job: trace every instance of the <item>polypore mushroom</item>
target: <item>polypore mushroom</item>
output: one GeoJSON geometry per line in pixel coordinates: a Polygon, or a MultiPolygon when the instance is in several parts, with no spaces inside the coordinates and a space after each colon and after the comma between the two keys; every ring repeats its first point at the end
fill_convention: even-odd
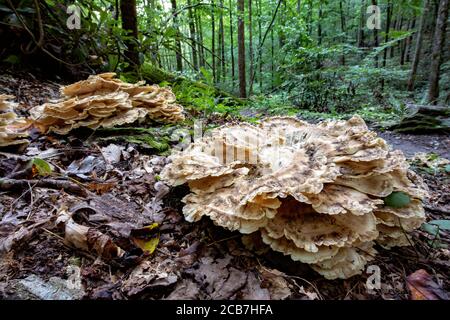
{"type": "Polygon", "coordinates": [[[28,144],[28,140],[25,139],[28,135],[23,129],[27,124],[26,120],[22,118],[18,117],[14,110],[18,104],[11,101],[15,97],[8,95],[0,94],[0,147],[15,145],[28,144]]]}
{"type": "Polygon", "coordinates": [[[187,183],[191,191],[183,200],[184,204],[183,213],[188,221],[193,222],[207,216],[217,225],[246,234],[258,234],[264,243],[274,250],[290,256],[294,260],[309,264],[313,269],[329,279],[349,277],[361,273],[365,265],[376,253],[373,247],[375,241],[388,248],[408,244],[405,233],[418,228],[425,219],[421,201],[427,194],[426,187],[417,176],[410,171],[401,151],[391,151],[385,141],[369,130],[361,117],[354,117],[347,121],[326,121],[315,125],[287,117],[275,117],[263,121],[257,126],[242,124],[221,127],[213,130],[183,151],[175,151],[170,157],[171,162],[161,173],[162,179],[174,186],[187,183]],[[392,207],[386,204],[385,198],[395,192],[405,193],[410,201],[406,206],[392,207]]]}
{"type": "Polygon", "coordinates": [[[175,103],[175,95],[167,88],[162,88],[156,85],[146,86],[141,82],[134,84],[126,83],[114,78],[114,72],[91,76],[87,79],[61,88],[63,100],[56,103],[48,103],[31,109],[30,113],[36,127],[45,132],[54,132],[60,134],[67,134],[70,130],[81,127],[87,127],[94,129],[101,127],[111,127],[133,122],[148,117],[156,121],[171,123],[177,122],[184,119],[182,107],[175,103]]]}

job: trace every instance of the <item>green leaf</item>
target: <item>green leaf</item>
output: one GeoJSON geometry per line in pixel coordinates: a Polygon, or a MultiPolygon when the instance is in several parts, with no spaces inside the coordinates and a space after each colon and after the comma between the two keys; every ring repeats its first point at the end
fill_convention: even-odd
{"type": "Polygon", "coordinates": [[[2,60],[7,63],[9,63],[15,65],[15,64],[19,64],[20,62],[20,58],[18,56],[14,55],[9,55],[6,59],[2,60]]]}
{"type": "Polygon", "coordinates": [[[436,236],[438,234],[439,228],[437,226],[429,224],[430,223],[424,223],[423,225],[422,223],[421,229],[431,235],[436,236]]]}
{"type": "Polygon", "coordinates": [[[49,163],[39,158],[34,158],[32,161],[33,168],[38,171],[37,172],[37,173],[42,176],[46,176],[52,173],[52,169],[49,163]]]}
{"type": "Polygon", "coordinates": [[[450,230],[450,220],[433,220],[428,223],[428,224],[439,227],[440,230],[450,230]]]}
{"type": "Polygon", "coordinates": [[[411,201],[410,196],[403,192],[392,192],[388,197],[384,198],[384,204],[387,206],[394,208],[401,208],[407,206],[411,201]]]}
{"type": "Polygon", "coordinates": [[[156,248],[159,243],[159,226],[157,222],[139,229],[133,229],[131,232],[131,238],[135,245],[143,251],[145,255],[149,255],[153,253],[156,249],[156,248]]]}
{"type": "Polygon", "coordinates": [[[445,171],[446,173],[450,173],[450,164],[447,164],[445,167],[445,171]]]}

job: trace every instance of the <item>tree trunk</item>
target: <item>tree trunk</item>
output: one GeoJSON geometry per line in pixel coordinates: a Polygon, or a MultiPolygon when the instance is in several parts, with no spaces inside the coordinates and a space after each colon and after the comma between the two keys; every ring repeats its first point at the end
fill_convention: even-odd
{"type": "Polygon", "coordinates": [[[128,69],[130,70],[134,69],[140,65],[139,53],[137,48],[138,38],[138,27],[136,7],[136,0],[121,0],[120,5],[121,14],[122,22],[122,29],[125,30],[127,35],[132,38],[124,41],[127,48],[124,52],[126,58],[129,65],[128,69]]]}
{"type": "MultiPolygon", "coordinates": [[[[343,0],[341,0],[339,3],[340,15],[341,31],[344,35],[345,33],[345,19],[343,9],[343,0]]],[[[345,65],[346,61],[345,60],[345,53],[342,53],[341,58],[341,64],[344,65],[345,65]]],[[[345,34],[343,38],[343,43],[345,43],[345,34]]]]}
{"type": "Polygon", "coordinates": [[[230,21],[229,22],[230,26],[230,30],[231,54],[231,63],[232,83],[232,87],[234,90],[235,72],[235,66],[234,47],[234,36],[233,27],[234,23],[232,13],[232,8],[233,8],[231,0],[229,0],[229,17],[230,21]]]}
{"type": "Polygon", "coordinates": [[[308,35],[311,36],[312,34],[312,30],[313,30],[312,26],[313,8],[313,0],[309,0],[308,9],[307,25],[308,29],[308,35]]]}
{"type": "MultiPolygon", "coordinates": [[[[413,39],[413,34],[406,39],[406,42],[404,56],[404,61],[405,63],[409,63],[410,62],[410,58],[411,46],[413,39]]],[[[416,22],[416,17],[413,17],[412,21],[410,25],[409,30],[413,30],[415,28],[416,22]]]]}
{"type": "MultiPolygon", "coordinates": [[[[198,71],[198,57],[197,50],[196,45],[197,47],[196,40],[197,38],[195,30],[195,23],[194,16],[191,8],[188,9],[189,28],[190,32],[190,36],[192,51],[192,60],[194,67],[195,70],[198,71]]],[[[187,3],[189,7],[192,5],[191,0],[187,0],[187,3]]]]}
{"type": "Polygon", "coordinates": [[[177,5],[176,0],[171,0],[172,12],[173,16],[173,20],[175,27],[176,31],[175,44],[176,67],[177,71],[181,72],[183,71],[182,54],[182,50],[180,38],[180,33],[178,24],[178,20],[177,15],[178,17],[177,10],[177,5]]]}
{"type": "MultiPolygon", "coordinates": [[[[389,41],[389,37],[390,27],[392,16],[393,10],[393,6],[390,0],[388,1],[387,12],[387,17],[385,31],[385,38],[384,40],[385,44],[389,41]]],[[[383,54],[383,60],[382,65],[384,69],[386,67],[388,51],[388,48],[385,48],[383,54]]],[[[384,77],[381,81],[381,90],[385,89],[384,88],[385,81],[384,77]]]]}
{"type": "Polygon", "coordinates": [[[200,22],[200,18],[199,13],[195,9],[194,14],[196,24],[197,36],[197,43],[199,58],[199,65],[200,67],[204,67],[206,66],[205,57],[204,47],[203,36],[203,32],[202,23],[200,22]]]}
{"type": "Polygon", "coordinates": [[[215,84],[217,82],[216,73],[216,67],[215,38],[215,12],[214,14],[215,8],[215,1],[211,0],[211,31],[212,35],[211,40],[211,44],[212,62],[212,66],[213,80],[215,84]]]}
{"type": "Polygon", "coordinates": [[[428,102],[431,104],[436,104],[439,97],[439,85],[440,69],[442,61],[443,50],[445,45],[445,39],[446,27],[448,16],[449,4],[449,0],[441,0],[439,5],[439,9],[436,24],[434,37],[433,44],[432,60],[430,70],[429,86],[428,95],[428,102]]]}
{"type": "MultiPolygon", "coordinates": [[[[376,28],[374,28],[374,46],[376,49],[379,45],[378,29],[376,28]]],[[[375,55],[375,67],[378,68],[379,64],[379,59],[378,55],[375,55]]],[[[373,0],[371,1],[372,5],[377,6],[377,0],[373,0]]]]}
{"type": "Polygon", "coordinates": [[[245,55],[245,36],[244,15],[245,9],[244,0],[237,0],[238,18],[238,57],[239,79],[239,90],[241,98],[247,98],[246,87],[246,78],[245,55]]]}
{"type": "Polygon", "coordinates": [[[286,41],[286,37],[284,29],[286,20],[286,16],[285,16],[287,12],[286,1],[288,0],[281,0],[282,13],[280,16],[280,20],[278,20],[280,24],[280,28],[278,34],[279,45],[280,49],[284,47],[286,41]]]}
{"type": "Polygon", "coordinates": [[[322,2],[320,2],[319,10],[318,23],[318,44],[319,46],[322,45],[322,21],[323,13],[322,6],[322,2]]]}
{"type": "Polygon", "coordinates": [[[361,3],[360,19],[359,23],[358,36],[358,47],[361,48],[365,46],[364,39],[365,18],[366,6],[366,1],[364,0],[362,0],[361,3]]]}
{"type": "MultiPolygon", "coordinates": [[[[253,47],[253,41],[252,36],[253,38],[252,23],[252,0],[248,0],[248,18],[249,26],[248,25],[249,32],[249,54],[250,62],[249,75],[249,79],[251,79],[253,75],[254,70],[254,66],[253,47]]],[[[252,95],[252,86],[250,86],[250,90],[249,95],[252,95]]]]}
{"type": "Polygon", "coordinates": [[[221,9],[220,14],[219,28],[220,38],[220,43],[221,51],[220,49],[221,57],[221,70],[222,76],[225,82],[226,76],[226,72],[225,53],[225,38],[224,29],[223,10],[223,0],[220,0],[220,5],[221,9]]]}
{"type": "Polygon", "coordinates": [[[258,80],[259,78],[259,91],[262,92],[262,47],[261,49],[262,43],[262,3],[261,5],[262,0],[258,0],[258,48],[259,46],[258,55],[259,75],[258,80]]]}
{"type": "Polygon", "coordinates": [[[423,9],[422,16],[421,16],[419,29],[416,42],[415,52],[413,60],[412,67],[410,75],[408,82],[408,91],[413,91],[414,89],[414,84],[417,72],[417,70],[419,63],[422,44],[423,37],[425,28],[425,20],[427,16],[429,9],[429,0],[423,0],[423,9]]]}

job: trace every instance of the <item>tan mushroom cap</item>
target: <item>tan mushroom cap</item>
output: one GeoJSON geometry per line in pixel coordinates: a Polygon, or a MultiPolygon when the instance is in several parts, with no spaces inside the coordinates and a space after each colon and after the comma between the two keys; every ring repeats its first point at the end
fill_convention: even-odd
{"type": "Polygon", "coordinates": [[[5,147],[15,145],[25,145],[29,143],[28,139],[27,141],[28,133],[24,130],[28,126],[28,122],[23,118],[18,117],[14,110],[18,104],[11,101],[16,97],[10,95],[0,94],[0,147],[5,147]]]}
{"type": "Polygon", "coordinates": [[[361,118],[355,117],[347,121],[327,121],[314,125],[289,117],[276,117],[263,120],[259,126],[244,124],[229,125],[214,129],[183,151],[174,152],[170,157],[171,163],[164,168],[161,178],[172,186],[188,183],[191,193],[184,198],[185,205],[183,211],[187,220],[193,222],[207,216],[217,225],[246,234],[254,234],[273,250],[290,256],[293,260],[310,264],[312,268],[329,279],[346,278],[361,273],[365,265],[376,253],[373,248],[375,242],[387,247],[404,244],[408,240],[403,233],[418,228],[425,218],[421,200],[427,196],[427,190],[421,179],[409,170],[404,155],[399,151],[391,151],[385,141],[369,130],[361,118]],[[384,206],[384,198],[395,191],[402,191],[408,194],[412,200],[408,206],[399,209],[384,206]]]}
{"type": "Polygon", "coordinates": [[[111,127],[133,122],[148,117],[156,121],[168,123],[173,123],[184,120],[183,108],[175,102],[175,95],[167,88],[162,88],[158,86],[145,86],[142,81],[135,84],[126,83],[114,78],[114,72],[91,76],[87,79],[61,88],[61,92],[64,96],[63,100],[57,103],[48,103],[31,109],[30,113],[36,127],[43,132],[54,132],[60,134],[66,134],[72,130],[81,127],[87,127],[94,129],[101,127],[111,127]]]}

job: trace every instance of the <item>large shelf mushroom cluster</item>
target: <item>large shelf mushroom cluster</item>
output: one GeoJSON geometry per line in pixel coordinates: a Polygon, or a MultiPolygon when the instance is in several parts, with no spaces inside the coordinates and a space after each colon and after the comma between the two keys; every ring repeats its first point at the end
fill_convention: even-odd
{"type": "Polygon", "coordinates": [[[21,129],[26,125],[26,120],[17,116],[14,110],[18,104],[11,101],[15,97],[8,95],[0,94],[0,147],[16,145],[28,144],[28,140],[24,139],[29,135],[21,129]]]}
{"type": "Polygon", "coordinates": [[[87,79],[61,88],[63,99],[56,103],[48,103],[35,107],[29,111],[36,127],[43,132],[54,132],[60,134],[67,134],[70,130],[81,127],[87,127],[94,129],[101,127],[111,127],[133,122],[148,117],[156,121],[168,123],[175,123],[184,119],[182,107],[175,103],[175,96],[170,89],[160,87],[156,85],[143,85],[143,81],[135,84],[127,83],[115,78],[115,73],[106,73],[91,76],[87,79]]]}
{"type": "Polygon", "coordinates": [[[193,222],[207,216],[220,226],[246,234],[260,235],[263,241],[274,250],[289,255],[294,260],[309,264],[315,270],[328,279],[345,278],[361,273],[367,263],[376,253],[373,247],[376,242],[387,248],[410,244],[406,233],[418,228],[425,219],[421,200],[427,196],[426,186],[409,168],[401,151],[391,151],[385,141],[369,130],[361,117],[354,117],[347,121],[327,121],[314,125],[291,118],[274,117],[264,120],[257,126],[242,124],[217,128],[193,143],[185,150],[171,154],[171,162],[163,171],[161,177],[172,186],[188,183],[191,191],[183,200],[185,204],[183,212],[188,221],[193,222]],[[408,194],[409,204],[399,208],[385,205],[384,199],[394,193],[408,194]]]}

